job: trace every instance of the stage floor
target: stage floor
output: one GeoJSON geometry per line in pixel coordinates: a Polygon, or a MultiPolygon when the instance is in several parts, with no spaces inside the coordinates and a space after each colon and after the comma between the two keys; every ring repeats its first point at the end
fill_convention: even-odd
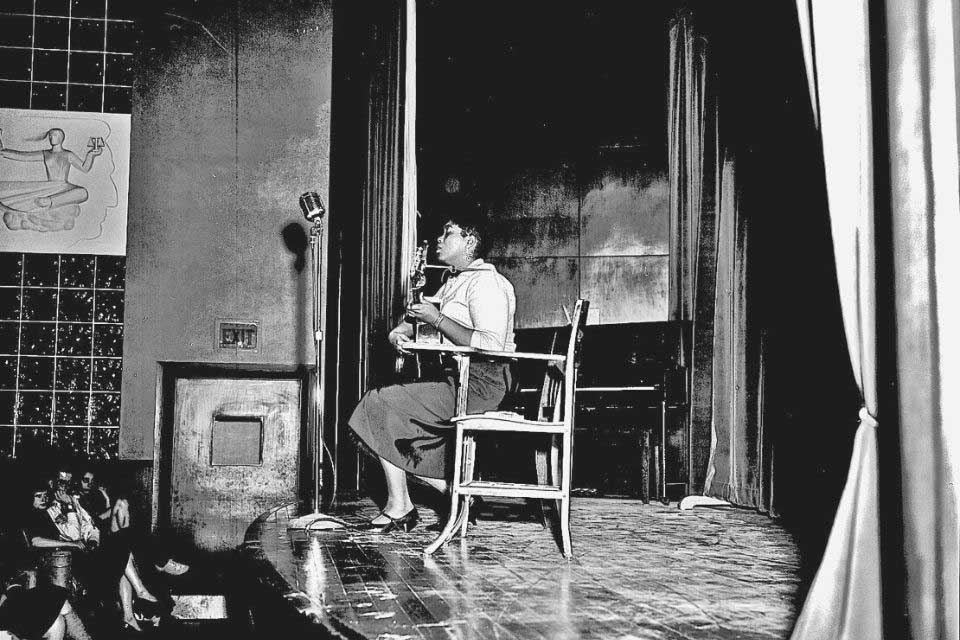
{"type": "MultiPolygon", "coordinates": [[[[458,540],[428,559],[420,552],[434,535],[420,526],[408,534],[379,535],[350,530],[305,533],[286,529],[292,506],[266,514],[247,532],[246,553],[260,564],[286,602],[335,635],[386,640],[433,638],[640,638],[689,639],[712,638],[767,639],[788,637],[796,614],[800,587],[799,554],[788,533],[767,516],[749,510],[700,508],[682,513],[675,507],[629,500],[581,498],[573,501],[571,518],[574,558],[568,562],[562,556],[552,535],[535,521],[524,519],[522,502],[487,503],[464,543],[458,540]]],[[[378,513],[370,502],[340,505],[335,512],[357,524],[378,513]]],[[[436,519],[430,510],[420,509],[427,523],[436,519]]]]}

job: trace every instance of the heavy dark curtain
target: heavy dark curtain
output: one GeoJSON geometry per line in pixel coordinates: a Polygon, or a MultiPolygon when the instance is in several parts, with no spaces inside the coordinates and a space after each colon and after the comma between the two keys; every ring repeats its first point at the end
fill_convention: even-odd
{"type": "MultiPolygon", "coordinates": [[[[333,85],[331,151],[329,267],[327,271],[325,437],[335,465],[339,489],[348,492],[359,489],[360,457],[346,436],[346,422],[360,397],[372,385],[387,381],[392,372],[394,359],[385,337],[403,310],[410,248],[415,240],[409,230],[415,228],[416,199],[413,142],[415,98],[413,68],[415,36],[414,0],[393,0],[375,3],[334,3],[333,85]]],[[[327,482],[323,490],[329,493],[335,483],[327,482]]]]}
{"type": "Polygon", "coordinates": [[[408,6],[413,10],[412,0],[400,0],[381,4],[379,19],[374,25],[371,52],[374,58],[369,79],[368,128],[360,262],[361,276],[360,360],[362,364],[361,383],[365,388],[385,380],[392,369],[394,355],[385,338],[395,324],[404,307],[411,239],[405,213],[405,188],[412,186],[405,176],[405,157],[413,157],[405,151],[405,132],[413,132],[407,121],[406,99],[409,85],[406,78],[408,6]]]}
{"type": "Polygon", "coordinates": [[[719,169],[715,212],[716,244],[713,337],[713,367],[711,448],[703,494],[746,506],[761,507],[760,443],[757,432],[756,415],[749,403],[756,401],[753,391],[756,380],[750,374],[755,372],[748,336],[747,274],[749,229],[748,219],[740,210],[737,194],[735,163],[727,157],[719,169]]]}
{"type": "Polygon", "coordinates": [[[693,317],[694,299],[701,212],[703,208],[704,172],[704,145],[708,127],[705,101],[706,67],[706,40],[697,32],[692,13],[684,9],[671,21],[669,35],[669,77],[668,142],[670,189],[670,256],[669,317],[674,320],[689,320],[693,317]]]}
{"type": "Polygon", "coordinates": [[[673,320],[692,320],[691,381],[690,417],[691,423],[691,485],[694,492],[745,505],[761,507],[760,441],[752,391],[757,385],[755,354],[748,339],[747,298],[748,219],[740,213],[735,159],[721,139],[721,112],[717,72],[707,72],[712,63],[709,44],[689,10],[680,10],[670,24],[669,43],[670,50],[668,132],[671,227],[670,309],[673,320]]]}
{"type": "Polygon", "coordinates": [[[712,173],[717,165],[716,114],[707,98],[707,42],[698,32],[691,11],[682,9],[669,24],[668,148],[670,229],[669,316],[672,321],[692,321],[692,346],[689,363],[685,352],[681,354],[681,364],[689,366],[691,378],[690,416],[691,424],[690,457],[691,485],[702,490],[711,447],[713,372],[713,332],[716,273],[716,225],[713,193],[717,179],[704,175],[705,165],[712,173]]]}

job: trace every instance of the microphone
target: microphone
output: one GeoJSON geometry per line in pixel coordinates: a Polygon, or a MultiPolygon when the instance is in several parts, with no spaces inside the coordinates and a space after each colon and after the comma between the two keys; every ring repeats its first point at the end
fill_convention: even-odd
{"type": "Polygon", "coordinates": [[[314,222],[323,217],[327,213],[318,193],[312,191],[308,191],[300,196],[299,203],[304,216],[307,221],[314,222]]]}

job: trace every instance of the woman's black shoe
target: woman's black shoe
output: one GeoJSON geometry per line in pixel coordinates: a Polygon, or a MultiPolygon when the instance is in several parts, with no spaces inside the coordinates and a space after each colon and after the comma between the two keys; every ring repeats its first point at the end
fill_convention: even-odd
{"type": "Polygon", "coordinates": [[[379,524],[370,523],[365,527],[368,532],[388,533],[399,530],[400,531],[408,532],[416,526],[420,518],[416,506],[408,512],[398,518],[394,518],[382,512],[380,515],[386,516],[389,520],[387,523],[379,524]]]}

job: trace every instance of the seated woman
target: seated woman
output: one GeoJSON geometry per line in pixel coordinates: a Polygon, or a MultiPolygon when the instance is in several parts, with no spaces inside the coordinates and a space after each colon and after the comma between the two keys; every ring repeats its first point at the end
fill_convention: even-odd
{"type": "MultiPolygon", "coordinates": [[[[93,516],[96,524],[101,532],[101,538],[130,528],[131,523],[129,501],[122,496],[113,500],[103,485],[97,481],[96,472],[89,466],[80,475],[78,499],[82,507],[93,516]]],[[[189,565],[174,560],[163,542],[152,538],[142,545],[146,550],[154,567],[160,572],[176,576],[186,573],[190,569],[189,565]]],[[[65,472],[61,471],[58,477],[65,472]]]]}
{"type": "Polygon", "coordinates": [[[108,602],[119,596],[125,628],[140,631],[134,608],[134,594],[139,609],[157,613],[158,600],[144,585],[134,562],[128,537],[120,533],[106,537],[101,545],[100,532],[94,524],[91,516],[67,490],[69,483],[58,478],[56,494],[51,497],[45,484],[38,484],[33,490],[33,503],[25,530],[32,546],[36,548],[68,548],[77,550],[73,556],[74,573],[104,601],[108,602]]]}
{"type": "MultiPolygon", "coordinates": [[[[451,371],[440,380],[415,382],[372,389],[362,398],[349,421],[349,426],[378,459],[386,477],[388,499],[380,515],[371,521],[369,529],[385,533],[396,530],[408,531],[418,523],[419,515],[410,498],[407,482],[408,473],[440,491],[445,493],[452,426],[450,420],[456,412],[456,375],[451,371]]],[[[453,211],[437,240],[437,259],[451,267],[449,276],[437,293],[440,308],[427,301],[411,305],[407,314],[412,318],[434,326],[445,342],[496,351],[515,351],[514,334],[515,295],[513,285],[492,266],[481,259],[485,236],[480,215],[474,210],[453,211]]],[[[496,409],[509,387],[509,367],[505,362],[471,362],[467,406],[470,413],[496,409]]],[[[401,354],[413,335],[413,325],[405,319],[389,333],[389,341],[401,354]]]]}
{"type": "Polygon", "coordinates": [[[5,635],[21,640],[60,640],[65,637],[81,640],[91,640],[89,633],[70,603],[67,590],[54,585],[38,585],[32,588],[23,581],[15,580],[8,584],[0,597],[0,640],[6,640],[5,635]]]}

